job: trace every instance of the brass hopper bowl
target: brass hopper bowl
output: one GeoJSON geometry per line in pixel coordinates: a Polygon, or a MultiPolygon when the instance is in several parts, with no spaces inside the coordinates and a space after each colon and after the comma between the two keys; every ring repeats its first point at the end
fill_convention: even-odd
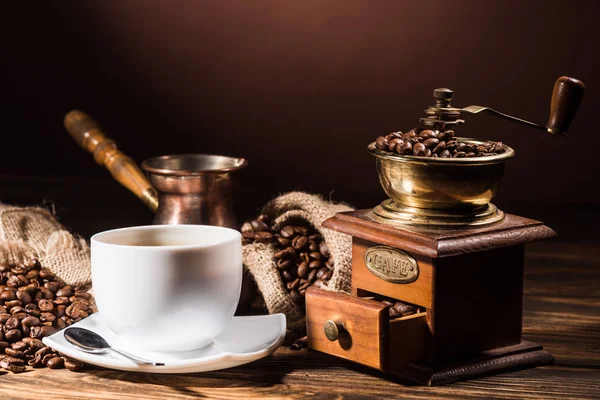
{"type": "MultiPolygon", "coordinates": [[[[437,228],[451,228],[483,225],[501,221],[505,214],[490,202],[497,193],[503,177],[506,161],[514,157],[514,150],[505,145],[499,154],[481,157],[449,158],[438,158],[403,155],[381,150],[371,143],[367,150],[376,157],[376,165],[380,184],[389,198],[374,208],[370,216],[374,220],[392,225],[407,225],[437,228]]],[[[488,107],[474,106],[459,108],[451,106],[454,93],[449,88],[434,89],[435,104],[424,110],[427,116],[420,119],[420,128],[434,131],[453,130],[465,123],[464,115],[487,114],[543,130],[554,135],[565,136],[583,97],[584,85],[581,81],[568,77],[559,77],[555,83],[551,99],[549,120],[545,126],[505,114],[488,107]]],[[[485,142],[468,138],[457,138],[458,142],[481,144],[485,142]]]]}
{"type": "MultiPolygon", "coordinates": [[[[451,227],[473,225],[481,225],[499,221],[504,217],[504,213],[490,202],[497,193],[503,177],[506,161],[514,157],[515,151],[504,144],[504,152],[493,156],[464,158],[428,158],[395,154],[377,149],[374,142],[367,147],[369,152],[376,157],[376,164],[379,181],[389,199],[374,208],[373,213],[375,218],[387,223],[400,223],[406,225],[430,225],[451,227]]],[[[475,139],[458,138],[459,142],[478,144],[484,143],[475,139]]]]}

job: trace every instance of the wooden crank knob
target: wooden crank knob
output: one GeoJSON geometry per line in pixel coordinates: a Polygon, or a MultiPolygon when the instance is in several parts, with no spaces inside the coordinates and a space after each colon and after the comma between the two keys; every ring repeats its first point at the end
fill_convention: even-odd
{"type": "Polygon", "coordinates": [[[555,134],[566,135],[569,127],[576,114],[584,95],[584,91],[585,87],[582,81],[569,77],[563,76],[558,78],[554,86],[551,102],[549,119],[546,127],[549,133],[555,134]]]}
{"type": "Polygon", "coordinates": [[[88,115],[81,111],[77,110],[73,110],[65,115],[64,121],[64,125],[67,131],[79,145],[89,152],[93,154],[95,161],[99,164],[106,167],[115,179],[142,200],[152,211],[156,211],[158,207],[158,196],[156,191],[152,186],[144,174],[137,165],[135,161],[117,149],[116,143],[111,139],[105,136],[97,122],[88,115]]]}

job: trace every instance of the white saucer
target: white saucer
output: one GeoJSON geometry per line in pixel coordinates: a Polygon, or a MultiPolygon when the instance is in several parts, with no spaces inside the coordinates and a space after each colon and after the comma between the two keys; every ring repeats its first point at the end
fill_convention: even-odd
{"type": "MultiPolygon", "coordinates": [[[[286,331],[286,319],[284,314],[234,317],[225,330],[214,339],[213,343],[202,349],[185,352],[162,353],[123,348],[125,351],[156,362],[163,362],[165,366],[153,366],[141,365],[113,352],[105,354],[92,354],[81,351],[66,341],[62,331],[43,339],[45,344],[70,357],[91,364],[107,368],[127,371],[161,373],[189,373],[210,371],[234,367],[260,359],[272,353],[280,346],[284,339],[286,331]]],[[[89,329],[101,335],[111,344],[118,348],[119,337],[106,326],[100,314],[97,313],[71,326],[89,329]]]]}

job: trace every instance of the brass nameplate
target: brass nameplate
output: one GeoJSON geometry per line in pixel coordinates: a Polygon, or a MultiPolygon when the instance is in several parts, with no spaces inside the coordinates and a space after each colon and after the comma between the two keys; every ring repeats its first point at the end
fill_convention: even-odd
{"type": "Polygon", "coordinates": [[[418,269],[418,265],[415,259],[406,253],[402,251],[383,246],[375,246],[366,250],[365,257],[365,262],[366,266],[373,274],[386,281],[394,283],[402,283],[402,284],[414,282],[417,278],[419,273],[418,269]]]}

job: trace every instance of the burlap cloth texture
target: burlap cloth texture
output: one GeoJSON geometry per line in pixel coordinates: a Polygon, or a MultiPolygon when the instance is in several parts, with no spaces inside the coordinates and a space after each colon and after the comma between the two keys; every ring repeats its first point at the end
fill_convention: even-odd
{"type": "Polygon", "coordinates": [[[91,285],[91,268],[89,247],[86,241],[69,233],[64,226],[60,224],[48,210],[36,207],[14,207],[6,205],[0,203],[0,262],[12,264],[29,261],[33,258],[37,258],[45,268],[49,269],[61,280],[67,284],[75,286],[83,286],[89,289],[91,285]]]}
{"type": "MultiPolygon", "coordinates": [[[[354,210],[346,204],[336,204],[326,201],[320,196],[299,192],[292,192],[276,198],[268,203],[262,210],[262,214],[268,215],[274,230],[278,230],[289,221],[306,221],[319,231],[326,243],[334,263],[333,275],[324,289],[335,291],[349,292],[351,284],[351,236],[322,227],[324,221],[339,212],[354,210]]],[[[274,255],[277,250],[272,244],[256,243],[243,245],[242,255],[244,264],[255,280],[270,313],[284,313],[287,318],[287,328],[294,332],[302,332],[305,327],[305,319],[303,310],[293,302],[286,289],[276,266],[274,255]]]]}

